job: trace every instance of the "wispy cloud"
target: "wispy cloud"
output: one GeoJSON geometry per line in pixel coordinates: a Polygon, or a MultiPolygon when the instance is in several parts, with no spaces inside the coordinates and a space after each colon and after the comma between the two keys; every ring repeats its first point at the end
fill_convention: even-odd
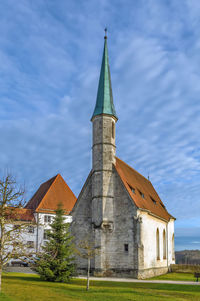
{"type": "Polygon", "coordinates": [[[199,126],[200,122],[200,76],[199,72],[200,58],[200,40],[199,35],[200,5],[198,0],[155,1],[151,0],[135,1],[127,0],[125,5],[123,0],[111,1],[72,1],[46,2],[39,0],[33,2],[8,0],[0,3],[0,65],[0,123],[1,139],[0,166],[10,167],[23,183],[24,179],[27,187],[27,198],[31,195],[41,182],[60,172],[77,196],[91,167],[91,128],[90,119],[95,103],[103,44],[103,28],[108,25],[108,41],[114,99],[119,120],[117,126],[117,155],[146,176],[150,173],[150,178],[170,212],[177,217],[177,226],[188,225],[200,218],[199,196],[200,192],[199,126]]]}

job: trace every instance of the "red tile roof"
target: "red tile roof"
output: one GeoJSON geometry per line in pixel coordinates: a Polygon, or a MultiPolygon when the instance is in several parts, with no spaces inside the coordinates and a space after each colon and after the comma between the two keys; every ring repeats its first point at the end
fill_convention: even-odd
{"type": "Polygon", "coordinates": [[[8,208],[8,214],[7,218],[9,219],[10,218],[14,220],[25,221],[32,221],[36,220],[34,218],[34,211],[30,209],[21,208],[9,207],[8,208]]]}
{"type": "Polygon", "coordinates": [[[53,212],[56,210],[59,203],[62,203],[63,207],[64,211],[65,209],[66,214],[70,213],[76,202],[76,198],[74,194],[73,193],[60,174],[59,174],[54,177],[45,182],[46,183],[41,184],[39,188],[33,196],[29,201],[25,207],[25,208],[35,210],[33,211],[40,212],[53,212]]]}
{"type": "Polygon", "coordinates": [[[120,159],[116,157],[116,163],[115,167],[120,177],[130,196],[137,207],[143,209],[147,210],[153,214],[166,220],[173,218],[167,211],[165,207],[154,188],[150,181],[143,176],[120,159]],[[132,193],[132,187],[136,191],[132,193]],[[144,197],[141,197],[143,193],[144,197]]]}

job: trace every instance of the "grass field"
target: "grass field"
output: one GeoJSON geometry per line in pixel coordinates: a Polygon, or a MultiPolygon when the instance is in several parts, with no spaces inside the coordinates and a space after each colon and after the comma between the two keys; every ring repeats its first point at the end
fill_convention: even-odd
{"type": "Polygon", "coordinates": [[[37,275],[9,273],[3,275],[3,292],[0,296],[0,301],[28,301],[32,300],[43,301],[96,301],[123,301],[138,300],[142,301],[148,300],[152,301],[173,300],[194,300],[192,301],[200,300],[200,286],[182,285],[137,283],[125,283],[97,281],[91,281],[91,289],[88,293],[85,289],[86,281],[84,280],[74,279],[69,284],[53,283],[41,281],[37,275]]]}
{"type": "Polygon", "coordinates": [[[151,278],[150,280],[165,280],[182,281],[196,281],[196,278],[195,278],[193,273],[169,273],[167,274],[166,274],[159,276],[151,278]]]}

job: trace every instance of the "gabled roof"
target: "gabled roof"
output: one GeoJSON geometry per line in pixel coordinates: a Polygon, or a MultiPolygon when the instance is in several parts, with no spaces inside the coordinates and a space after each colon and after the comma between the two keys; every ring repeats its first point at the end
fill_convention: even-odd
{"type": "Polygon", "coordinates": [[[168,220],[173,217],[169,214],[165,207],[154,188],[150,181],[136,171],[120,159],[116,157],[116,163],[115,167],[124,185],[133,201],[138,208],[144,209],[161,218],[168,220]],[[136,191],[132,192],[132,187],[136,191]],[[142,196],[143,193],[143,198],[142,196]]]}
{"type": "Polygon", "coordinates": [[[60,174],[59,174],[40,185],[40,187],[29,201],[25,207],[25,208],[34,210],[36,212],[52,212],[56,210],[58,206],[59,203],[62,203],[63,207],[64,211],[65,209],[66,214],[70,213],[75,204],[76,200],[75,196],[60,174]]]}
{"type": "Polygon", "coordinates": [[[113,96],[112,92],[111,79],[109,63],[108,58],[107,39],[107,35],[103,38],[105,39],[103,55],[101,69],[98,88],[96,103],[92,118],[97,115],[106,114],[111,115],[117,118],[117,117],[113,101],[113,96]]]}

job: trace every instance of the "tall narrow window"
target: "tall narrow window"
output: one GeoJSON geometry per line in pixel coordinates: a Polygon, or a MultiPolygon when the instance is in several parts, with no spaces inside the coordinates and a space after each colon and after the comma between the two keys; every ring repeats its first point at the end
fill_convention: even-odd
{"type": "Polygon", "coordinates": [[[156,236],[156,256],[157,260],[160,260],[160,243],[159,234],[159,230],[157,227],[156,236]]]}
{"type": "Polygon", "coordinates": [[[166,233],[164,228],[163,233],[163,259],[166,259],[166,233]]]}
{"type": "Polygon", "coordinates": [[[114,140],[115,136],[115,125],[113,121],[112,122],[112,137],[114,140]]]}
{"type": "Polygon", "coordinates": [[[173,233],[172,240],[172,259],[175,260],[175,255],[174,242],[174,235],[173,233]]]}
{"type": "Polygon", "coordinates": [[[127,252],[128,252],[128,244],[124,244],[124,251],[127,252]]]}

